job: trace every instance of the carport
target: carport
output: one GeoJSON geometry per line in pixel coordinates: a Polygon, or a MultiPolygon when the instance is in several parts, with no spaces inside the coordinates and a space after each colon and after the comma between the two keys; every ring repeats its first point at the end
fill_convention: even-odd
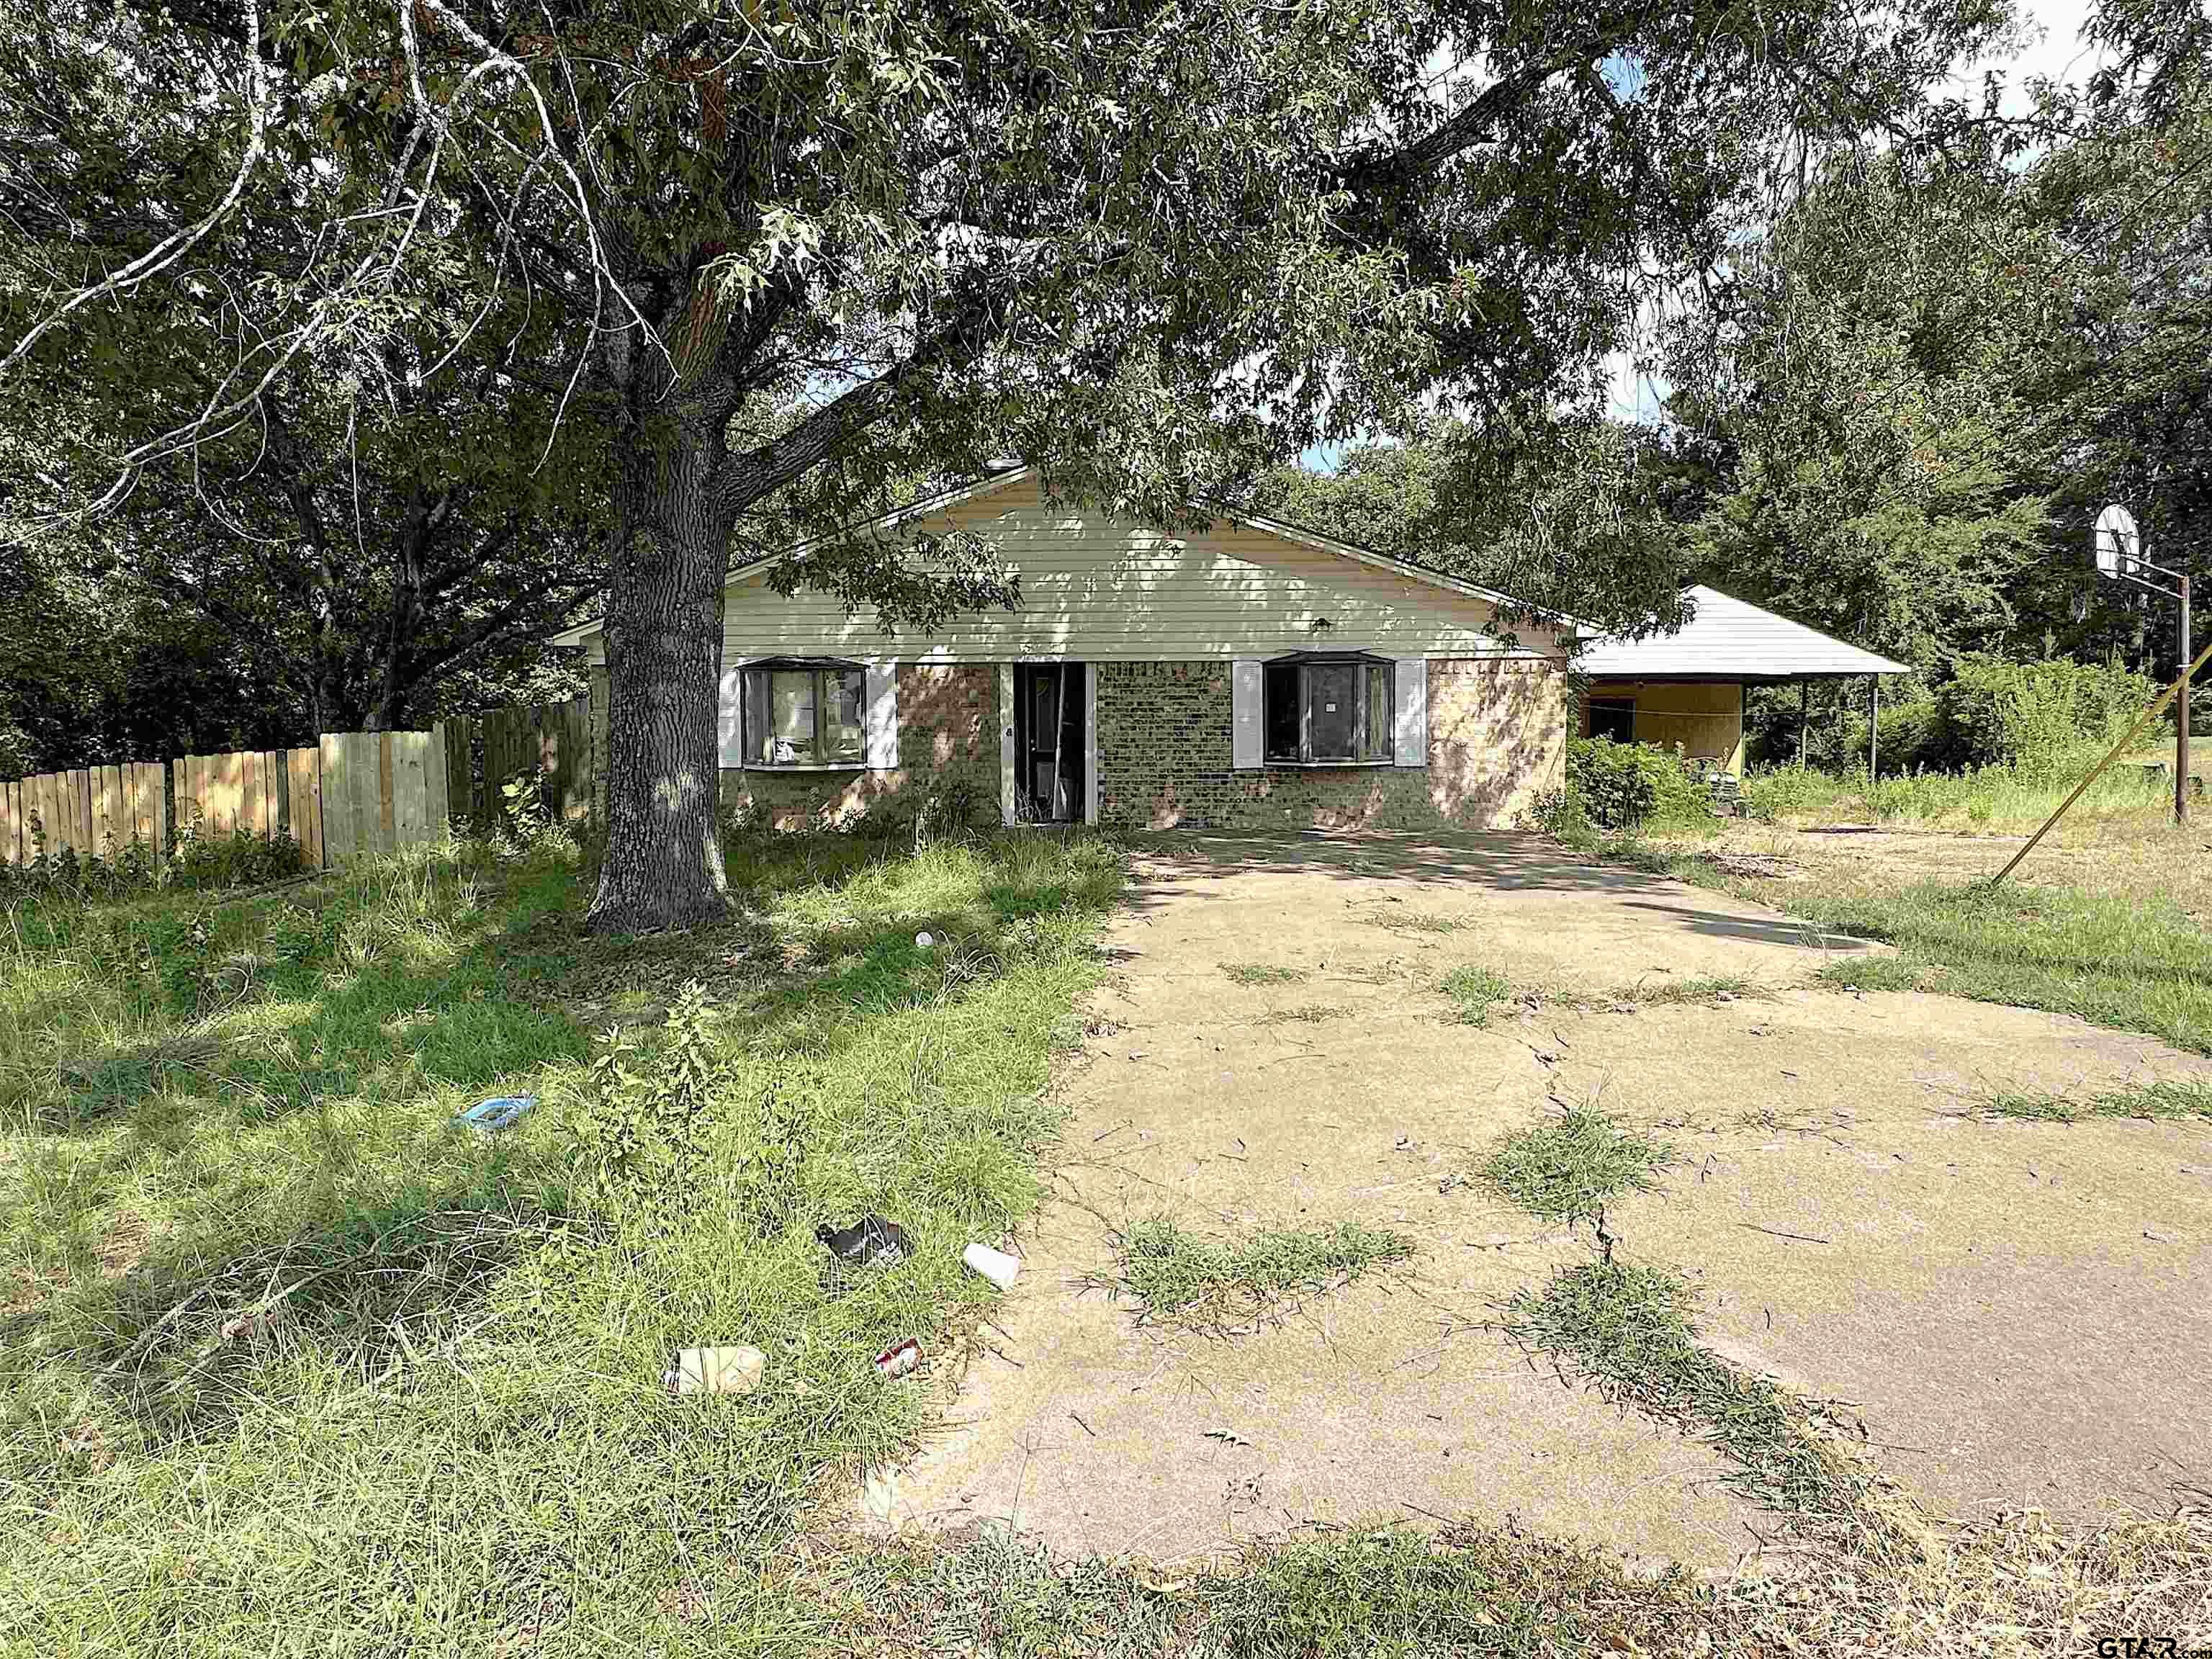
{"type": "Polygon", "coordinates": [[[1682,750],[1686,756],[1738,778],[1742,768],[1745,686],[1867,678],[1870,731],[1878,712],[1880,678],[1910,672],[1909,667],[1705,586],[1692,586],[1685,594],[1694,613],[1678,631],[1633,641],[1612,635],[1590,641],[1576,659],[1575,669],[1587,682],[1582,702],[1581,733],[1682,750]]]}

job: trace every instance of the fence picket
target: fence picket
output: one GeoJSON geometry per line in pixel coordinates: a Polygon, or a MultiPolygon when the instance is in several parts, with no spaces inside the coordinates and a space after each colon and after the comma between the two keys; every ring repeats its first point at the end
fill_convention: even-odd
{"type": "Polygon", "coordinates": [[[271,819],[267,809],[267,776],[265,755],[258,751],[248,751],[240,755],[244,791],[240,816],[240,828],[266,838],[271,827],[271,819]]]}
{"type": "Polygon", "coordinates": [[[390,800],[393,845],[401,847],[422,843],[429,839],[427,751],[430,738],[429,733],[402,732],[384,734],[392,753],[390,800]]]}
{"type": "Polygon", "coordinates": [[[450,746],[443,722],[434,724],[425,755],[426,774],[427,813],[433,840],[442,840],[451,833],[451,805],[450,746]]]}

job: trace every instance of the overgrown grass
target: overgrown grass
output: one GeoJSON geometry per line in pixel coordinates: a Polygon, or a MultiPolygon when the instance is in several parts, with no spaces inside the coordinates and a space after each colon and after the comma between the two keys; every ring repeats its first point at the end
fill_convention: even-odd
{"type": "Polygon", "coordinates": [[[1121,881],[1119,854],[1100,841],[1014,838],[900,854],[880,842],[801,836],[733,843],[729,861],[759,908],[751,920],[684,939],[605,943],[580,933],[585,876],[573,848],[502,860],[477,849],[408,859],[230,904],[178,896],[91,908],[40,901],[12,906],[0,931],[0,1473],[15,1522],[0,1533],[0,1651],[630,1651],[697,1644],[686,1585],[717,1586],[720,1650],[781,1653],[824,1638],[818,1609],[771,1569],[824,1479],[894,1455],[923,1419],[923,1384],[884,1385],[872,1357],[908,1334],[935,1353],[993,1295],[957,1259],[967,1241],[1002,1237],[1037,1200],[1036,1154],[1060,1117],[1047,1087],[1054,1049],[1076,1039],[1071,1005],[1102,970],[1091,940],[1121,881]],[[580,1185],[566,1155],[572,1135],[601,1152],[659,1130],[624,1115],[661,1097],[590,1070],[593,1029],[618,1022],[638,1047],[623,1063],[650,1083],[671,1064],[659,1019],[681,982],[705,984],[696,1140],[663,1179],[580,1185]],[[673,1348],[749,1341],[769,1354],[765,1386],[746,1397],[670,1398],[658,1379],[673,1348]],[[888,1271],[836,1273],[811,1230],[872,1209],[901,1221],[917,1248],[888,1271]],[[458,1108],[489,1092],[536,1092],[544,1103],[510,1132],[483,1139],[452,1122],[458,1108]]]}
{"type": "Polygon", "coordinates": [[[1306,970],[1285,965],[1241,962],[1222,963],[1222,971],[1232,982],[1249,987],[1300,982],[1310,977],[1306,970]]]}
{"type": "MultiPolygon", "coordinates": [[[[2095,747],[2061,764],[2025,768],[1997,763],[1955,773],[1922,772],[1885,776],[1869,784],[1863,769],[1840,775],[1790,765],[1754,773],[1744,781],[1745,803],[1755,816],[1771,821],[1819,823],[1871,823],[1890,826],[1990,833],[2026,833],[2037,828],[2058,806],[2104,750],[2095,747]]],[[[2094,783],[2069,815],[2076,823],[2158,825],[2172,811],[2172,780],[2122,759],[2094,783]]]]}
{"type": "Polygon", "coordinates": [[[1403,1235],[1349,1220],[1326,1230],[1272,1230],[1235,1242],[1206,1238],[1188,1231],[1170,1218],[1161,1215],[1137,1224],[1117,1241],[1121,1277],[1114,1289],[1139,1304],[1143,1320],[1215,1330],[1282,1313],[1303,1300],[1352,1282],[1376,1267],[1405,1260],[1413,1252],[1413,1242],[1403,1235]]]}
{"type": "Polygon", "coordinates": [[[1442,981],[1439,988],[1454,1005],[1454,1019],[1458,1023],[1480,1027],[1486,1024],[1492,1007],[1511,998],[1513,988],[1503,975],[1480,964],[1470,963],[1455,968],[1442,981]]]}
{"type": "Polygon", "coordinates": [[[1325,1659],[1357,1655],[1534,1656],[1596,1652],[1698,1652],[1698,1634],[1728,1629],[1718,1601],[1679,1570],[1634,1580],[1600,1550],[1463,1524],[1431,1537],[1401,1528],[1367,1527],[1254,1545],[1226,1565],[1172,1574],[1123,1562],[1058,1559],[1021,1535],[997,1528],[968,1529],[938,1546],[901,1540],[852,1559],[836,1587],[858,1651],[1153,1658],[1164,1655],[1212,1656],[1212,1659],[1325,1659]]]}
{"type": "Polygon", "coordinates": [[[1509,1304],[1503,1328],[1526,1348],[1570,1363],[1607,1398],[1677,1425],[1713,1443],[1732,1462],[1729,1482],[1767,1507],[1795,1515],[1841,1519],[1856,1517],[1868,1488],[1864,1475],[1813,1436],[1807,1409],[1769,1381],[1736,1369],[1699,1345],[1690,1316],[1692,1295],[1685,1282],[1660,1269],[1604,1260],[1559,1271],[1541,1292],[1518,1291],[1509,1304]]]}
{"type": "Polygon", "coordinates": [[[1990,1115],[2020,1120],[2069,1122],[2100,1118],[2160,1121],[2189,1120],[2212,1121],[2212,1084],[2197,1077],[2126,1084],[2081,1100],[2053,1094],[2011,1092],[1996,1094],[1985,1102],[1983,1109],[1990,1115]]]}
{"type": "Polygon", "coordinates": [[[1406,1527],[1364,1526],[1251,1545],[1231,1564],[1173,1572],[1119,1560],[1059,1558],[1008,1528],[976,1525],[938,1540],[905,1536],[836,1558],[829,1588],[845,1651],[1133,1659],[1336,1659],[1336,1656],[1582,1656],[1613,1653],[1764,1659],[1778,1653],[1947,1659],[1961,1653],[2012,1659],[2094,1650],[2084,1636],[2118,1631],[2179,1633],[2185,1643],[2212,1626],[2212,1514],[2199,1509],[2162,1519],[2062,1528],[2035,1510],[1924,1534],[1907,1544],[1818,1536],[1785,1569],[1704,1585],[1677,1568],[1652,1577],[1629,1576],[1607,1553],[1505,1529],[1457,1523],[1426,1537],[1406,1527]]]}
{"type": "Polygon", "coordinates": [[[1623,1129],[1614,1120],[1592,1109],[1577,1107],[1542,1123],[1505,1137],[1477,1172],[1482,1183],[1534,1215],[1566,1224],[1595,1217],[1607,1200],[1623,1192],[1650,1190],[1655,1172],[1672,1158],[1672,1151],[1663,1141],[1623,1129]]]}
{"type": "Polygon", "coordinates": [[[1858,877],[1802,883],[1735,877],[1698,853],[1648,848],[1610,849],[1621,861],[1782,908],[1808,923],[1808,935],[1821,933],[1882,941],[1896,947],[1895,958],[1844,955],[1819,970],[1822,982],[1854,989],[1922,989],[1978,1000],[2075,1015],[2091,1023],[2143,1032],[2196,1053],[2212,1054],[2212,935],[2166,892],[2008,882],[2002,885],[1929,880],[1888,884],[1858,877]]]}

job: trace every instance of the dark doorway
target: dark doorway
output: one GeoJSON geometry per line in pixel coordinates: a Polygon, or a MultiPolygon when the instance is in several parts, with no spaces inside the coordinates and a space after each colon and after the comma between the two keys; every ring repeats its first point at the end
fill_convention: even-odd
{"type": "Polygon", "coordinates": [[[1632,699],[1606,699],[1592,698],[1588,704],[1589,733],[1593,738],[1607,738],[1617,743],[1628,744],[1635,741],[1635,721],[1636,702],[1632,699]]]}
{"type": "Polygon", "coordinates": [[[1076,662],[1015,666],[1015,816],[1018,821],[1075,823],[1083,821],[1085,793],[1084,730],[1085,665],[1076,662]]]}

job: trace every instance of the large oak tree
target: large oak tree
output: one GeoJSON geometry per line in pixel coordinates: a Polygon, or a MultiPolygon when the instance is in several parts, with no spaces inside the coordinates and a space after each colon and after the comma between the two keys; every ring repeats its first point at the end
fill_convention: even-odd
{"type": "MultiPolygon", "coordinates": [[[[1318,441],[1407,425],[1428,410],[1533,430],[1590,398],[1647,299],[1709,270],[1814,157],[1875,131],[1917,143],[1927,87],[2004,23],[2002,0],[1948,0],[1903,15],[1844,0],[1468,3],[1464,0],[1184,0],[612,3],[583,0],[536,9],[443,0],[315,6],[191,0],[141,27],[230,45],[240,64],[220,100],[179,88],[188,125],[224,128],[247,177],[284,151],[314,180],[313,267],[248,299],[254,324],[220,396],[163,437],[170,453],[257,404],[265,377],[357,334],[370,339],[429,286],[462,283],[557,336],[563,419],[599,434],[609,481],[610,841],[592,921],[616,930],[689,925],[721,911],[714,716],[724,571],[756,515],[799,491],[826,514],[915,471],[950,475],[1007,452],[1042,463],[1052,489],[1161,520],[1318,441]]],[[[104,244],[40,292],[48,310],[89,293],[30,353],[92,330],[188,269],[202,225],[227,213],[216,167],[148,186],[165,207],[131,267],[104,244]]],[[[834,542],[790,576],[899,615],[1003,598],[1006,586],[975,547],[834,542]]],[[[477,329],[459,353],[499,360],[496,332],[477,329]]]]}

